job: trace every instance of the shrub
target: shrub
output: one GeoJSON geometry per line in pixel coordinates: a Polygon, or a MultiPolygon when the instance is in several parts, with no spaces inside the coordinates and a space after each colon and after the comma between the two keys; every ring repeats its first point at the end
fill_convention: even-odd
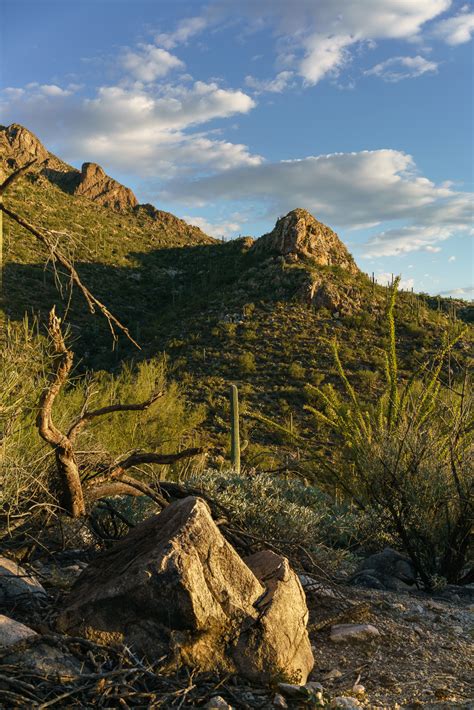
{"type": "Polygon", "coordinates": [[[302,380],[305,378],[306,372],[305,368],[299,363],[293,361],[288,368],[288,374],[291,379],[296,380],[302,380]]]}
{"type": "Polygon", "coordinates": [[[232,524],[263,541],[277,546],[288,553],[303,545],[329,571],[334,571],[342,564],[350,564],[351,556],[344,550],[352,536],[352,531],[355,526],[354,517],[345,505],[337,505],[324,493],[315,487],[305,485],[296,479],[286,480],[264,473],[238,476],[232,471],[217,472],[213,470],[207,470],[190,478],[187,483],[200,488],[224,507],[230,516],[232,524]],[[328,546],[340,547],[338,552],[328,546]]]}
{"type": "Polygon", "coordinates": [[[333,342],[333,351],[336,367],[346,396],[339,395],[334,388],[314,389],[320,400],[320,408],[307,406],[323,430],[331,434],[327,438],[325,455],[316,457],[315,475],[321,475],[345,491],[347,497],[372,516],[378,533],[383,534],[404,549],[412,560],[426,588],[432,588],[440,576],[451,582],[468,581],[465,570],[472,520],[472,502],[473,482],[469,468],[469,459],[472,452],[472,418],[467,382],[460,383],[453,391],[443,386],[441,376],[444,359],[461,336],[459,332],[444,345],[436,360],[403,385],[399,381],[393,313],[398,282],[396,280],[387,313],[389,335],[386,356],[386,388],[377,405],[366,407],[351,385],[340,360],[337,344],[333,342]],[[333,446],[335,438],[339,445],[337,449],[333,446]]]}
{"type": "Polygon", "coordinates": [[[256,371],[256,367],[255,358],[253,353],[247,351],[239,355],[238,362],[239,369],[242,374],[251,374],[256,371]]]}

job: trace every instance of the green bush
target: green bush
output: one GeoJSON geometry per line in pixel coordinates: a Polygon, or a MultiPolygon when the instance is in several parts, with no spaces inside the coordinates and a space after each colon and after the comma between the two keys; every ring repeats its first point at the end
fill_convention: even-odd
{"type": "Polygon", "coordinates": [[[252,352],[247,351],[238,356],[238,363],[239,371],[243,374],[251,374],[256,371],[256,367],[255,358],[252,352]]]}
{"type": "Polygon", "coordinates": [[[454,389],[444,387],[441,375],[444,359],[461,336],[461,331],[445,343],[436,360],[403,385],[399,382],[394,319],[393,313],[398,282],[395,282],[387,312],[388,344],[386,352],[386,388],[378,403],[371,406],[365,405],[349,381],[340,359],[337,344],[333,344],[334,361],[346,395],[340,396],[332,386],[314,390],[320,401],[319,407],[306,407],[315,417],[318,424],[318,444],[322,442],[321,431],[326,431],[326,450],[323,456],[315,455],[314,475],[324,478],[345,492],[347,499],[353,501],[373,519],[374,534],[383,535],[409,554],[425,587],[432,588],[440,577],[450,582],[466,581],[465,568],[468,559],[473,507],[472,501],[473,481],[470,471],[470,457],[472,453],[472,403],[466,381],[457,384],[454,389]]]}

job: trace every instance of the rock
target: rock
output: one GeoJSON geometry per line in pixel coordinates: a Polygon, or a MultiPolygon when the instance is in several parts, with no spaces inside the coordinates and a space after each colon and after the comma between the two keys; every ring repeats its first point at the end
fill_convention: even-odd
{"type": "Polygon", "coordinates": [[[339,696],[332,699],[330,704],[330,708],[336,710],[356,710],[361,707],[361,703],[357,699],[350,697],[343,696],[339,696]]]}
{"type": "Polygon", "coordinates": [[[0,648],[5,649],[32,637],[37,636],[37,633],[27,626],[0,613],[0,648]]]}
{"type": "Polygon", "coordinates": [[[342,624],[331,627],[331,632],[330,637],[331,641],[338,643],[352,641],[365,641],[381,635],[377,628],[370,624],[342,624]]]}
{"type": "Polygon", "coordinates": [[[288,705],[283,695],[279,693],[276,693],[273,699],[273,706],[280,709],[284,710],[288,708],[288,705]]]}
{"type": "Polygon", "coordinates": [[[303,209],[295,209],[277,221],[273,231],[264,235],[254,243],[250,250],[273,253],[293,259],[300,257],[308,258],[320,265],[338,266],[353,274],[359,271],[352,257],[335,232],[325,225],[318,221],[307,211],[303,209]]]}
{"type": "Polygon", "coordinates": [[[364,695],[366,691],[364,686],[360,684],[355,684],[352,689],[352,691],[355,695],[359,696],[363,696],[364,695]]]}
{"type": "Polygon", "coordinates": [[[10,173],[23,166],[35,159],[41,162],[47,159],[49,154],[37,137],[31,132],[22,126],[14,123],[7,127],[0,126],[0,181],[2,182],[10,173]]]}
{"type": "Polygon", "coordinates": [[[307,683],[306,683],[304,687],[309,691],[316,694],[317,693],[322,693],[324,689],[321,683],[312,681],[307,683]]]}
{"type": "Polygon", "coordinates": [[[205,708],[208,710],[233,710],[232,706],[223,698],[220,696],[215,696],[206,704],[205,708]]]}
{"type": "Polygon", "coordinates": [[[161,513],[146,520],[108,550],[97,556],[78,578],[65,602],[65,607],[58,620],[58,628],[64,632],[79,635],[107,644],[117,642],[126,643],[151,660],[167,654],[174,662],[208,670],[237,671],[251,679],[265,680],[275,674],[287,676],[299,673],[304,683],[314,663],[306,630],[308,613],[302,588],[286,559],[270,553],[257,553],[244,562],[222,535],[213,521],[207,504],[200,498],[188,497],[170,505],[161,513]]]}
{"type": "Polygon", "coordinates": [[[16,562],[4,557],[0,557],[0,604],[4,606],[13,607],[20,609],[26,609],[36,602],[45,600],[47,595],[45,590],[38,580],[27,572],[16,562]]]}
{"type": "Polygon", "coordinates": [[[123,212],[131,209],[137,206],[138,202],[132,190],[126,187],[107,175],[101,167],[97,164],[87,162],[82,165],[81,173],[79,181],[74,190],[74,194],[83,196],[104,206],[123,212]]]}
{"type": "Polygon", "coordinates": [[[79,661],[73,655],[62,650],[46,642],[40,642],[29,648],[27,653],[13,650],[11,654],[2,657],[3,663],[16,666],[28,672],[54,678],[60,682],[68,682],[78,678],[85,673],[92,672],[93,668],[85,665],[83,660],[79,661]]]}
{"type": "Polygon", "coordinates": [[[384,589],[394,591],[401,591],[410,587],[416,582],[416,571],[410,559],[397,551],[390,548],[385,548],[382,552],[372,555],[363,561],[356,572],[351,579],[351,583],[368,588],[379,589],[384,589]]]}
{"type": "Polygon", "coordinates": [[[323,681],[328,681],[337,679],[341,677],[342,677],[342,673],[339,669],[335,668],[329,671],[322,676],[323,681]]]}
{"type": "Polygon", "coordinates": [[[247,669],[254,668],[246,674],[255,680],[263,680],[270,681],[273,675],[285,675],[292,678],[297,677],[300,683],[304,684],[314,664],[314,660],[307,632],[308,612],[305,596],[297,575],[291,569],[287,559],[267,550],[259,552],[245,559],[246,563],[266,589],[265,594],[256,604],[259,615],[258,623],[251,625],[249,629],[243,632],[235,647],[234,658],[237,666],[243,674],[247,669]]]}

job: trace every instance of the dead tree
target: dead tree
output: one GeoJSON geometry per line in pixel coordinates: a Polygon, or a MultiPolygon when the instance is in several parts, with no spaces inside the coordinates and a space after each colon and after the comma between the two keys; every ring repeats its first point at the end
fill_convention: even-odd
{"type": "Polygon", "coordinates": [[[141,349],[139,345],[132,337],[127,327],[120,322],[109,310],[82,282],[78,273],[70,259],[58,248],[48,230],[38,228],[3,204],[3,196],[7,188],[30,168],[41,165],[37,160],[33,160],[12,173],[0,186],[0,270],[1,268],[1,250],[3,222],[2,217],[4,213],[16,222],[36,238],[46,249],[50,260],[54,267],[59,263],[69,275],[71,284],[79,288],[87,303],[90,312],[94,314],[97,309],[107,320],[113,339],[117,340],[116,328],[123,332],[128,339],[139,349],[141,349]]]}
{"type": "Polygon", "coordinates": [[[157,390],[149,399],[141,403],[125,404],[119,403],[93,410],[84,410],[71,424],[66,432],[62,432],[55,424],[53,418],[53,405],[61,390],[67,382],[73,363],[73,353],[66,345],[61,328],[61,322],[52,308],[49,317],[49,330],[54,356],[54,362],[49,381],[40,398],[37,420],[37,425],[40,435],[54,450],[55,456],[60,505],[71,516],[76,518],[86,514],[86,504],[102,497],[120,494],[146,494],[164,507],[168,502],[148,484],[127,475],[127,471],[134,466],[146,464],[169,465],[179,460],[203,453],[204,449],[200,447],[190,448],[171,454],[163,454],[151,452],[133,452],[111,466],[99,466],[100,474],[82,482],[74,447],[78,434],[91,420],[117,412],[136,411],[145,411],[165,393],[157,390]]]}

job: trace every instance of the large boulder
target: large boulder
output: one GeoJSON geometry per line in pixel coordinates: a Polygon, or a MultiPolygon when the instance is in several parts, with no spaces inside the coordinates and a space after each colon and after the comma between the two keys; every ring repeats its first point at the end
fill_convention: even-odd
{"type": "Polygon", "coordinates": [[[307,632],[308,613],[304,591],[298,577],[291,568],[287,559],[268,550],[264,550],[246,558],[245,561],[266,589],[264,596],[259,599],[256,605],[259,613],[256,623],[251,624],[241,635],[233,653],[234,660],[241,673],[258,681],[269,681],[280,673],[282,669],[293,669],[292,681],[304,683],[313,667],[314,660],[307,632]]]}
{"type": "Polygon", "coordinates": [[[201,498],[189,497],[169,505],[159,516],[154,516],[138,526],[112,548],[98,556],[80,576],[73,587],[58,622],[59,630],[105,643],[124,642],[151,660],[168,654],[170,662],[183,663],[204,670],[238,671],[250,678],[267,676],[266,659],[273,659],[276,674],[291,676],[299,674],[303,683],[311,669],[313,661],[306,630],[307,609],[301,586],[284,558],[259,563],[251,558],[245,563],[222,535],[212,519],[208,505],[201,498]],[[293,619],[283,624],[284,606],[293,619]],[[269,582],[261,576],[265,566],[271,573],[269,582]],[[252,646],[246,654],[241,649],[251,639],[252,646]],[[293,652],[287,646],[294,642],[293,652]]]}

